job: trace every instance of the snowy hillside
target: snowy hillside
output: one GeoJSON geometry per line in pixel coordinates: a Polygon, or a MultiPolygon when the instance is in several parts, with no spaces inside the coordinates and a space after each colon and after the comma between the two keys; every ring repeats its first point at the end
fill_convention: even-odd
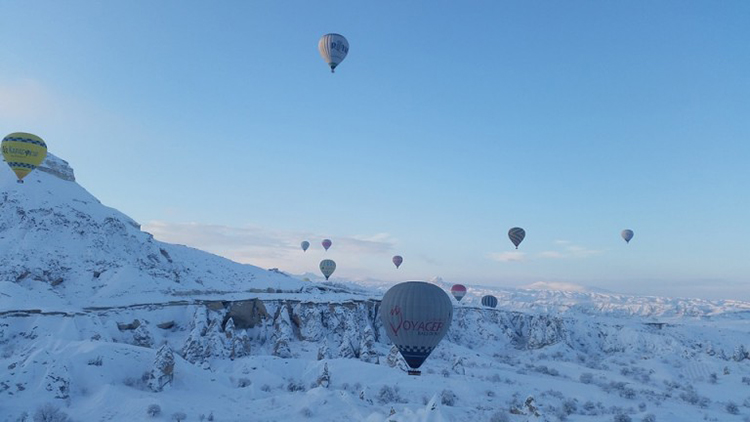
{"type": "MultiPolygon", "coordinates": [[[[20,185],[8,174],[0,172],[0,249],[5,259],[0,271],[0,422],[41,420],[62,421],[282,421],[299,420],[326,421],[741,421],[750,419],[750,324],[748,303],[629,296],[582,290],[502,289],[468,285],[468,295],[456,307],[450,331],[423,366],[423,376],[406,376],[404,363],[390,345],[378,318],[379,300],[386,286],[379,283],[323,282],[310,273],[303,279],[230,261],[192,248],[158,242],[129,217],[100,203],[74,181],[73,170],[62,160],[52,156],[20,185]],[[481,309],[479,300],[484,293],[498,296],[498,309],[481,309]]],[[[452,284],[437,278],[432,282],[446,289],[452,284]]]]}
{"type": "Polygon", "coordinates": [[[236,264],[223,258],[183,246],[167,244],[154,240],[150,234],[141,231],[138,223],[116,210],[105,206],[74,181],[73,171],[66,162],[50,154],[38,171],[32,173],[19,185],[5,166],[0,181],[0,248],[6,258],[0,270],[0,309],[15,309],[22,302],[25,308],[32,307],[59,310],[84,303],[88,306],[113,306],[137,303],[166,302],[180,299],[218,295],[224,298],[231,298],[247,292],[275,291],[298,292],[309,286],[298,280],[252,266],[236,264]]]}

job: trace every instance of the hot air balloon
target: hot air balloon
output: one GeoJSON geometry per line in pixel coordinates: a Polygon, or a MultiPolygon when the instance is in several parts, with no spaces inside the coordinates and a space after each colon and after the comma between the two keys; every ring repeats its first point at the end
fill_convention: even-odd
{"type": "Polygon", "coordinates": [[[42,163],[46,156],[47,152],[47,147],[44,141],[40,137],[28,133],[18,132],[7,135],[1,142],[3,157],[7,163],[17,176],[19,184],[24,182],[21,180],[42,163]]]}
{"type": "Polygon", "coordinates": [[[622,238],[628,243],[633,238],[634,234],[634,232],[633,231],[629,229],[626,229],[621,232],[621,234],[622,238]]]}
{"type": "Polygon", "coordinates": [[[333,260],[327,259],[320,261],[319,267],[323,275],[325,276],[326,280],[328,280],[331,275],[332,275],[336,268],[336,264],[333,260]]]}
{"type": "Polygon", "coordinates": [[[347,54],[349,49],[348,41],[341,35],[333,33],[329,33],[322,36],[318,44],[319,51],[324,60],[330,66],[332,74],[334,73],[334,69],[343,61],[347,54]]]}
{"type": "Polygon", "coordinates": [[[389,338],[398,349],[410,368],[409,375],[420,375],[418,369],[445,335],[451,323],[453,307],[447,294],[440,288],[432,284],[420,281],[408,281],[393,286],[384,295],[379,309],[381,321],[389,338]]]}
{"type": "Polygon", "coordinates": [[[494,296],[490,295],[486,295],[482,297],[481,302],[483,306],[494,308],[497,306],[498,302],[497,298],[494,296]]]}
{"type": "Polygon", "coordinates": [[[324,239],[321,243],[324,248],[326,251],[331,247],[332,243],[333,242],[329,239],[324,239]]]}
{"type": "Polygon", "coordinates": [[[302,241],[301,243],[301,247],[303,251],[305,251],[309,248],[310,244],[309,241],[302,241]]]}
{"type": "Polygon", "coordinates": [[[399,255],[395,255],[396,256],[393,256],[392,261],[398,270],[403,261],[403,257],[399,255]]]}
{"type": "Polygon", "coordinates": [[[508,235],[510,239],[517,249],[521,242],[524,240],[525,236],[525,230],[519,227],[514,227],[509,230],[508,235]]]}
{"type": "Polygon", "coordinates": [[[451,287],[451,292],[455,299],[460,302],[462,298],[466,295],[466,291],[467,291],[465,286],[461,284],[456,284],[451,287]]]}

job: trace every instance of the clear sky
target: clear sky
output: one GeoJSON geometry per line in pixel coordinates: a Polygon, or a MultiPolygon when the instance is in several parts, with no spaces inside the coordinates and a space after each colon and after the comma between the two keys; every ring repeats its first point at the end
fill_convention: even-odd
{"type": "Polygon", "coordinates": [[[338,261],[337,277],[396,281],[440,276],[451,282],[518,287],[539,281],[575,283],[632,294],[750,299],[750,169],[750,1],[408,1],[19,1],[0,1],[0,132],[28,131],[45,138],[51,152],[70,162],[80,183],[104,203],[132,216],[159,239],[201,248],[235,260],[294,273],[315,272],[324,255],[338,261]],[[332,75],[317,51],[317,40],[328,31],[345,35],[350,43],[350,54],[332,75]],[[506,235],[512,226],[525,227],[528,236],[516,253],[506,235]],[[619,236],[624,227],[636,234],[629,246],[619,236]],[[404,255],[404,265],[397,271],[390,261],[393,254],[404,255]],[[320,240],[331,238],[334,246],[324,254],[320,240]],[[314,245],[304,254],[298,244],[305,238],[314,245]]]}

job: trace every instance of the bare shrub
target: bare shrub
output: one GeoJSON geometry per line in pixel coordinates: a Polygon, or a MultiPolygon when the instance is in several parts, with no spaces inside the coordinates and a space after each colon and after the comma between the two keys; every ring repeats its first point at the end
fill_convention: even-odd
{"type": "Polygon", "coordinates": [[[731,401],[730,401],[725,405],[725,410],[729,413],[735,415],[739,414],[739,408],[737,404],[731,401]]]}
{"type": "Polygon", "coordinates": [[[508,414],[502,411],[497,411],[491,416],[490,421],[491,422],[510,422],[508,415],[508,414]]]}
{"type": "Polygon", "coordinates": [[[307,389],[302,381],[291,380],[287,385],[287,391],[292,392],[305,392],[307,389]]]}
{"type": "Polygon", "coordinates": [[[161,412],[161,407],[157,404],[152,404],[148,406],[147,410],[147,414],[152,417],[160,416],[161,412]]]}
{"type": "Polygon", "coordinates": [[[377,395],[377,399],[379,403],[383,404],[392,403],[405,403],[408,402],[401,397],[400,396],[398,387],[392,387],[385,384],[379,391],[377,395]]]}
{"type": "Polygon", "coordinates": [[[441,402],[443,405],[450,406],[450,407],[454,406],[457,399],[457,397],[453,391],[449,390],[443,390],[441,394],[441,402]]]}
{"type": "Polygon", "coordinates": [[[67,414],[63,412],[60,408],[50,403],[46,403],[37,409],[33,417],[33,422],[69,422],[70,420],[67,414]]]}

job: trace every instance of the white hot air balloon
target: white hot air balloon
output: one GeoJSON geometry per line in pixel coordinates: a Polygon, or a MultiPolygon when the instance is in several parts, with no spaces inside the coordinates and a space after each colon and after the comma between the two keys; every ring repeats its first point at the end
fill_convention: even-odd
{"type": "Polygon", "coordinates": [[[327,259],[325,259],[320,262],[319,267],[323,275],[325,276],[326,280],[328,280],[331,275],[332,275],[336,268],[336,264],[333,260],[327,259]]]}
{"type": "Polygon", "coordinates": [[[420,375],[418,369],[445,335],[452,321],[453,305],[447,294],[439,286],[421,281],[408,281],[393,286],[384,294],[379,310],[381,320],[389,338],[397,348],[410,368],[409,375],[420,375]]]}
{"type": "Polygon", "coordinates": [[[318,46],[320,54],[330,67],[333,74],[334,72],[335,68],[342,62],[347,55],[349,48],[348,40],[340,34],[330,33],[322,36],[319,41],[318,46]]]}

